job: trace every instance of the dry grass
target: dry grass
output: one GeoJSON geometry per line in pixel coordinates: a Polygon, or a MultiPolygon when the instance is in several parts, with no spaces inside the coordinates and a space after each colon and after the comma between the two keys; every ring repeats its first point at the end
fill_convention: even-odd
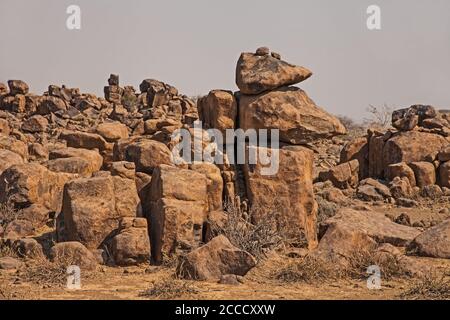
{"type": "Polygon", "coordinates": [[[275,272],[274,277],[278,280],[288,283],[295,282],[302,282],[311,284],[339,278],[339,272],[334,266],[320,259],[311,256],[307,256],[298,261],[289,261],[286,266],[275,272]]]}
{"type": "Polygon", "coordinates": [[[226,202],[224,206],[224,210],[227,215],[227,218],[223,225],[220,226],[210,220],[213,235],[223,234],[229,239],[232,244],[241,249],[250,253],[258,260],[265,258],[268,251],[272,250],[280,246],[287,238],[279,231],[284,229],[280,224],[280,216],[274,212],[266,213],[265,218],[254,221],[254,216],[260,216],[261,209],[254,207],[244,211],[241,207],[230,202],[226,202]]]}
{"type": "Polygon", "coordinates": [[[198,292],[197,288],[191,284],[193,283],[171,278],[166,278],[161,281],[155,282],[151,285],[152,286],[138,295],[141,297],[156,299],[163,299],[163,300],[180,298],[181,297],[187,295],[197,294],[198,292]]]}
{"type": "Polygon", "coordinates": [[[413,281],[411,284],[400,296],[402,299],[423,300],[450,300],[450,279],[444,274],[431,273],[413,281]]]}
{"type": "Polygon", "coordinates": [[[19,258],[19,256],[15,250],[10,246],[5,244],[6,243],[0,243],[0,258],[3,257],[10,257],[19,258]]]}
{"type": "Polygon", "coordinates": [[[20,211],[15,209],[10,203],[1,203],[0,206],[0,226],[4,228],[10,223],[20,218],[20,211]]]}

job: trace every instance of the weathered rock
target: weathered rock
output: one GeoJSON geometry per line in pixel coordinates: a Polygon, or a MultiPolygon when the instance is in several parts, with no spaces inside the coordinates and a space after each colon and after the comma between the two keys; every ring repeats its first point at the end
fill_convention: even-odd
{"type": "Polygon", "coordinates": [[[6,270],[15,270],[20,269],[23,265],[23,263],[18,259],[11,257],[5,256],[7,257],[0,257],[0,271],[1,269],[6,270]]]}
{"type": "Polygon", "coordinates": [[[177,268],[177,274],[186,279],[205,280],[219,279],[222,275],[231,274],[243,276],[252,268],[256,265],[256,259],[247,252],[243,251],[232,245],[225,236],[221,235],[213,239],[205,245],[191,252],[180,259],[177,268]]]}
{"type": "Polygon", "coordinates": [[[14,152],[8,150],[0,149],[0,176],[3,171],[14,165],[19,165],[24,163],[23,159],[21,156],[14,152]]]}
{"type": "Polygon", "coordinates": [[[215,164],[203,162],[194,162],[193,164],[189,165],[189,169],[200,173],[205,175],[207,179],[208,211],[222,210],[223,206],[222,205],[223,185],[223,181],[220,170],[215,164]]]}
{"type": "Polygon", "coordinates": [[[34,204],[42,205],[51,211],[58,212],[61,210],[62,196],[63,185],[74,176],[70,174],[58,173],[51,172],[43,166],[35,163],[29,163],[27,164],[15,165],[4,171],[0,177],[0,203],[11,202],[15,207],[20,208],[28,207],[34,204]]]}
{"type": "Polygon", "coordinates": [[[368,156],[369,158],[368,143],[366,137],[361,137],[353,140],[349,142],[345,145],[341,151],[340,156],[340,163],[344,163],[356,159],[359,163],[359,175],[358,173],[360,179],[364,179],[368,177],[369,163],[368,156]]]}
{"type": "Polygon", "coordinates": [[[67,103],[62,99],[57,97],[49,96],[45,96],[40,99],[38,104],[37,106],[37,110],[38,114],[42,115],[46,115],[52,113],[65,112],[67,109],[67,103]]]}
{"type": "Polygon", "coordinates": [[[392,113],[392,125],[399,130],[407,131],[411,131],[418,125],[422,126],[425,119],[436,118],[437,114],[436,110],[432,106],[422,105],[414,105],[408,108],[397,110],[392,113]]]}
{"type": "Polygon", "coordinates": [[[277,59],[267,55],[260,55],[249,53],[242,53],[237,63],[236,72],[236,83],[241,92],[245,94],[259,94],[265,91],[275,89],[284,86],[296,84],[309,78],[312,74],[309,70],[303,67],[299,67],[277,59]]]}
{"type": "MultiPolygon", "coordinates": [[[[7,136],[10,134],[10,129],[8,121],[5,119],[0,118],[0,135],[7,136]]],[[[0,103],[1,105],[1,100],[0,103]]]]}
{"type": "MultiPolygon", "coordinates": [[[[81,166],[80,168],[83,168],[85,163],[88,165],[86,170],[77,173],[84,173],[88,176],[95,172],[99,171],[103,164],[103,157],[95,150],[90,150],[81,148],[77,148],[67,147],[69,148],[57,149],[51,150],[49,154],[49,159],[54,162],[59,159],[59,163],[58,167],[66,162],[60,160],[63,159],[68,159],[68,164],[71,164],[71,159],[79,162],[81,166]]],[[[64,172],[71,172],[67,171],[61,170],[64,172]]],[[[51,166],[48,166],[52,171],[51,166]]],[[[55,171],[60,171],[59,169],[55,171]]]]}
{"type": "Polygon", "coordinates": [[[292,144],[305,144],[313,141],[319,138],[329,138],[336,135],[345,134],[347,130],[338,119],[317,106],[306,94],[303,90],[293,87],[285,87],[255,96],[241,95],[239,103],[239,119],[240,127],[245,130],[250,129],[279,129],[280,141],[286,142],[292,144]]]}
{"type": "Polygon", "coordinates": [[[87,249],[84,245],[79,242],[70,241],[72,242],[66,242],[58,243],[53,246],[50,251],[50,257],[53,262],[59,263],[68,266],[72,265],[76,265],[85,270],[94,270],[97,265],[97,261],[95,257],[92,252],[87,249]]]}
{"type": "Polygon", "coordinates": [[[114,261],[118,265],[133,265],[150,261],[150,245],[147,227],[147,220],[144,218],[124,218],[120,223],[120,232],[111,239],[111,251],[114,261]]]}
{"type": "Polygon", "coordinates": [[[44,132],[47,130],[48,124],[48,120],[42,116],[38,115],[35,115],[24,121],[21,127],[23,131],[34,133],[44,132]]]}
{"type": "MultiPolygon", "coordinates": [[[[290,227],[296,231],[295,237],[303,233],[307,240],[310,248],[314,248],[317,244],[317,232],[316,228],[317,216],[317,204],[314,197],[313,188],[313,152],[306,148],[298,146],[290,146],[279,150],[279,161],[274,157],[275,155],[266,148],[249,147],[250,151],[253,148],[257,152],[262,152],[275,158],[271,159],[278,165],[278,170],[274,174],[268,175],[263,170],[268,168],[262,165],[260,161],[256,164],[245,164],[244,169],[247,193],[251,204],[263,208],[267,208],[267,211],[274,210],[280,213],[281,224],[288,222],[290,227]],[[274,198],[267,195],[276,195],[274,198]]],[[[252,218],[257,222],[264,218],[261,213],[256,212],[252,218]]]]}
{"type": "Polygon", "coordinates": [[[388,181],[392,181],[395,177],[399,177],[401,178],[406,177],[409,181],[411,187],[417,186],[416,185],[416,181],[414,171],[406,163],[402,162],[403,163],[392,164],[387,167],[385,171],[385,176],[388,181]]]}
{"type": "Polygon", "coordinates": [[[225,132],[226,129],[233,129],[236,127],[237,109],[238,111],[236,99],[231,91],[213,90],[206,96],[199,99],[198,104],[200,117],[206,128],[214,128],[220,130],[224,137],[226,137],[225,132]]]}
{"type": "Polygon", "coordinates": [[[413,162],[408,165],[412,168],[413,172],[414,171],[416,182],[418,187],[422,188],[429,185],[434,185],[436,182],[436,170],[433,164],[428,162],[420,161],[422,162],[413,162]]]}
{"type": "Polygon", "coordinates": [[[420,255],[438,258],[443,258],[450,259],[450,219],[427,230],[415,238],[410,247],[412,250],[420,255]]]}
{"type": "Polygon", "coordinates": [[[389,188],[391,195],[396,199],[401,198],[405,198],[411,197],[411,196],[413,192],[408,178],[406,177],[401,177],[397,176],[390,182],[389,187],[389,188]]]}
{"type": "Polygon", "coordinates": [[[160,142],[152,140],[139,140],[141,141],[134,142],[128,145],[125,150],[125,160],[127,161],[134,162],[136,166],[136,171],[147,173],[151,174],[156,167],[161,164],[170,165],[174,164],[173,158],[173,154],[166,145],[160,142]]]}
{"type": "Polygon", "coordinates": [[[30,221],[22,219],[16,219],[8,224],[5,229],[4,232],[4,237],[7,238],[16,239],[33,235],[35,231],[35,229],[30,221]]]}
{"type": "Polygon", "coordinates": [[[26,95],[29,91],[29,87],[24,81],[20,80],[9,80],[8,82],[9,90],[9,94],[11,95],[15,95],[19,94],[26,95]]]}
{"type": "Polygon", "coordinates": [[[96,132],[103,137],[106,141],[110,142],[114,142],[119,140],[128,138],[129,135],[127,126],[119,122],[104,122],[106,123],[99,124],[96,129],[96,132]]]}
{"type": "Polygon", "coordinates": [[[62,229],[59,233],[64,235],[65,240],[74,241],[79,241],[91,249],[95,249],[117,229],[121,218],[126,217],[135,217],[139,202],[134,181],[117,177],[106,176],[77,179],[71,181],[65,185],[64,190],[62,214],[64,223],[62,229]],[[127,180],[131,183],[126,184],[127,180]]]}
{"type": "Polygon", "coordinates": [[[358,181],[359,161],[355,159],[348,162],[346,162],[334,167],[328,171],[324,172],[321,172],[320,176],[323,181],[328,180],[332,182],[335,187],[342,189],[346,189],[350,187],[356,187],[358,181]]]}
{"type": "Polygon", "coordinates": [[[443,194],[443,192],[441,188],[437,185],[428,185],[424,187],[423,187],[420,194],[421,194],[421,196],[435,200],[440,198],[443,194]]]}
{"type": "Polygon", "coordinates": [[[15,252],[21,257],[33,258],[40,257],[44,257],[43,249],[42,247],[35,239],[31,238],[23,238],[25,239],[20,239],[13,242],[13,247],[15,252]]]}
{"type": "Polygon", "coordinates": [[[2,96],[8,94],[8,88],[4,83],[0,83],[0,96],[2,96]]]}
{"type": "Polygon", "coordinates": [[[450,188],[450,161],[448,161],[446,162],[441,164],[439,168],[439,183],[441,187],[445,187],[450,188]]]}
{"type": "Polygon", "coordinates": [[[97,149],[101,151],[111,148],[103,137],[97,134],[82,132],[78,131],[74,132],[70,131],[63,131],[58,138],[66,141],[68,147],[88,149],[97,149]]]}
{"type": "Polygon", "coordinates": [[[78,157],[72,157],[68,158],[60,158],[48,161],[46,165],[48,169],[54,172],[63,172],[68,173],[77,174],[84,177],[90,177],[94,171],[92,171],[91,165],[92,164],[85,159],[78,157]]]}
{"type": "Polygon", "coordinates": [[[383,153],[383,167],[385,168],[391,164],[403,162],[407,163],[424,161],[428,155],[439,152],[442,148],[448,144],[447,140],[443,137],[439,135],[416,131],[410,131],[406,132],[401,132],[395,135],[385,143],[382,153],[383,153]]]}
{"type": "Polygon", "coordinates": [[[27,161],[29,156],[28,152],[28,148],[26,144],[24,142],[17,139],[11,136],[5,137],[7,136],[2,136],[4,137],[0,137],[0,149],[5,149],[16,153],[20,155],[23,159],[23,160],[27,161]]]}
{"type": "Polygon", "coordinates": [[[357,195],[364,200],[369,201],[382,201],[387,198],[392,197],[389,189],[387,186],[376,180],[371,178],[369,178],[360,182],[360,184],[357,189],[357,195]]]}
{"type": "Polygon", "coordinates": [[[202,229],[207,217],[208,198],[207,193],[207,179],[205,175],[191,170],[180,169],[166,165],[160,165],[155,170],[152,176],[150,189],[148,193],[144,198],[144,211],[150,221],[151,231],[151,239],[152,259],[154,263],[162,263],[163,254],[169,255],[175,252],[177,244],[184,244],[194,246],[202,240],[202,229]]]}
{"type": "Polygon", "coordinates": [[[369,177],[378,178],[383,176],[383,172],[386,167],[383,162],[383,148],[385,143],[385,139],[383,135],[379,135],[377,132],[370,134],[368,140],[369,144],[368,149],[369,147],[368,163],[369,161],[369,177]]]}
{"type": "Polygon", "coordinates": [[[444,162],[450,161],[450,146],[446,146],[438,153],[437,157],[439,161],[444,162]]]}

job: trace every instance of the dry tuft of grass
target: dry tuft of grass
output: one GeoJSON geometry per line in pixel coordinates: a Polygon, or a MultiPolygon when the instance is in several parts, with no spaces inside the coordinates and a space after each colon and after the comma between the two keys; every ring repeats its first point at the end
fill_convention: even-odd
{"type": "Polygon", "coordinates": [[[423,276],[423,277],[414,280],[410,286],[399,296],[403,299],[418,300],[450,300],[450,280],[447,275],[443,274],[432,273],[423,276]]]}
{"type": "Polygon", "coordinates": [[[307,256],[298,261],[292,261],[288,262],[286,266],[277,271],[274,275],[275,278],[280,281],[289,283],[292,282],[302,282],[310,284],[313,284],[318,282],[322,282],[335,279],[339,277],[339,273],[337,269],[326,262],[320,259],[311,256],[307,256]]]}
{"type": "Polygon", "coordinates": [[[10,257],[19,258],[19,256],[17,252],[10,246],[4,243],[0,243],[0,258],[3,257],[10,257]]]}
{"type": "Polygon", "coordinates": [[[17,210],[9,203],[0,203],[0,226],[4,228],[6,228],[7,225],[16,220],[19,219],[21,214],[19,210],[17,210]]]}
{"type": "Polygon", "coordinates": [[[166,300],[179,298],[185,295],[190,295],[198,293],[198,289],[189,282],[184,281],[172,278],[167,278],[158,282],[154,282],[151,287],[144,291],[139,294],[139,297],[143,297],[157,299],[161,299],[166,300]]]}

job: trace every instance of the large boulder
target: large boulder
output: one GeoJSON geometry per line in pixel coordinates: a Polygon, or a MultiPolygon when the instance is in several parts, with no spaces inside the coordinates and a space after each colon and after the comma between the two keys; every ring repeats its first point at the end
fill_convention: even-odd
{"type": "Polygon", "coordinates": [[[268,175],[262,170],[267,168],[259,161],[255,164],[248,164],[244,165],[245,182],[247,190],[247,194],[251,205],[261,208],[267,209],[266,213],[257,211],[253,215],[254,222],[258,222],[265,218],[264,214],[276,212],[280,214],[281,223],[286,223],[296,231],[296,237],[301,233],[306,237],[310,248],[317,246],[317,204],[314,197],[313,188],[313,152],[309,149],[299,146],[289,146],[279,150],[279,156],[277,160],[274,153],[268,149],[260,147],[249,147],[249,150],[254,149],[255,152],[263,152],[270,155],[276,163],[278,169],[275,173],[268,175]]]}
{"type": "Polygon", "coordinates": [[[97,134],[78,131],[64,131],[60,134],[59,139],[66,141],[68,147],[89,149],[98,149],[99,151],[103,151],[111,148],[103,137],[97,134]]]}
{"type": "Polygon", "coordinates": [[[404,177],[408,179],[411,187],[417,186],[416,185],[416,181],[414,172],[408,164],[401,162],[402,163],[392,164],[387,167],[385,172],[385,176],[388,181],[392,181],[396,177],[404,178],[402,177],[404,177]]]}
{"type": "Polygon", "coordinates": [[[64,240],[80,242],[90,249],[94,249],[98,247],[118,228],[121,218],[126,217],[135,217],[138,209],[139,199],[137,195],[137,191],[133,180],[107,175],[97,177],[76,179],[69,182],[65,185],[64,189],[62,215],[63,223],[58,232],[64,240]]]}
{"type": "Polygon", "coordinates": [[[9,91],[10,95],[15,95],[19,94],[26,95],[29,91],[29,87],[24,81],[20,80],[10,80],[8,81],[9,91]]]}
{"type": "Polygon", "coordinates": [[[207,218],[208,201],[207,186],[207,179],[205,175],[191,170],[181,169],[166,165],[159,165],[152,174],[151,184],[147,194],[144,196],[143,208],[150,222],[152,258],[153,262],[157,263],[161,263],[164,255],[169,255],[175,252],[178,244],[182,244],[185,246],[196,246],[202,239],[202,232],[204,223],[207,218]]]}
{"type": "Polygon", "coordinates": [[[440,135],[417,131],[409,131],[405,132],[400,132],[396,134],[384,144],[382,153],[383,155],[383,166],[385,169],[388,165],[403,162],[409,163],[414,162],[418,162],[426,160],[426,157],[432,154],[437,154],[442,148],[448,144],[448,141],[440,135]]]}
{"type": "Polygon", "coordinates": [[[189,166],[189,169],[201,173],[205,175],[207,179],[208,207],[208,211],[213,211],[220,210],[224,207],[222,206],[223,186],[223,180],[220,169],[214,164],[205,162],[195,162],[189,166]]]}
{"type": "Polygon", "coordinates": [[[220,90],[211,90],[208,95],[199,99],[198,102],[199,115],[206,128],[214,128],[220,130],[225,138],[225,129],[233,129],[236,127],[237,113],[237,102],[232,92],[220,90]]]}
{"type": "Polygon", "coordinates": [[[320,176],[323,181],[328,180],[332,182],[335,187],[342,189],[346,189],[351,187],[355,187],[358,183],[359,161],[356,159],[340,164],[332,168],[328,171],[321,172],[319,176],[320,176]]]}
{"type": "Polygon", "coordinates": [[[345,145],[341,151],[340,156],[340,163],[344,163],[353,160],[358,160],[359,164],[359,173],[358,175],[360,179],[364,179],[368,177],[369,164],[368,159],[369,153],[368,146],[368,142],[366,137],[359,137],[349,142],[345,145]]]}
{"type": "Polygon", "coordinates": [[[237,63],[236,72],[236,83],[241,92],[245,94],[258,94],[268,90],[272,90],[284,86],[295,84],[305,80],[311,76],[312,72],[303,67],[296,66],[275,58],[269,55],[260,55],[249,53],[242,53],[237,63]]]}
{"type": "Polygon", "coordinates": [[[41,205],[50,211],[57,212],[61,211],[62,197],[62,191],[65,183],[74,177],[74,175],[62,173],[57,173],[50,171],[43,166],[36,163],[23,164],[15,165],[5,170],[0,177],[0,203],[11,202],[16,208],[25,208],[34,204],[41,205]]]}
{"type": "Polygon", "coordinates": [[[441,187],[445,187],[450,188],[450,161],[448,161],[441,164],[439,168],[439,183],[441,187]]]}
{"type": "Polygon", "coordinates": [[[161,164],[170,165],[174,165],[173,155],[169,148],[164,144],[160,142],[152,140],[145,139],[130,143],[125,149],[125,155],[124,160],[135,163],[136,167],[136,171],[147,173],[151,174],[156,167],[161,164]]]}
{"type": "Polygon", "coordinates": [[[78,242],[61,242],[63,243],[58,243],[53,246],[50,251],[50,257],[52,261],[66,266],[75,265],[79,266],[83,270],[93,270],[96,268],[97,262],[93,253],[87,249],[84,245],[78,242]]]}
{"type": "Polygon", "coordinates": [[[147,226],[147,220],[144,218],[123,218],[120,222],[119,233],[112,238],[110,246],[112,255],[115,263],[118,265],[133,265],[150,261],[150,244],[147,226]]]}
{"type": "Polygon", "coordinates": [[[2,149],[0,149],[0,174],[7,169],[12,166],[15,165],[23,164],[24,162],[22,157],[16,153],[8,150],[2,149]]]}
{"type": "Polygon", "coordinates": [[[338,119],[317,106],[307,95],[303,90],[295,87],[284,87],[258,95],[241,95],[239,103],[239,119],[240,127],[245,130],[250,129],[279,129],[280,140],[292,144],[305,144],[313,141],[319,138],[327,138],[346,133],[346,129],[338,119]]]}
{"type": "Polygon", "coordinates": [[[213,239],[205,245],[180,258],[177,268],[177,274],[181,277],[186,279],[205,280],[218,280],[222,275],[231,274],[243,276],[252,268],[256,265],[256,260],[251,254],[232,245],[228,239],[221,234],[213,239]]]}
{"type": "Polygon", "coordinates": [[[126,125],[119,122],[104,122],[106,123],[99,124],[96,129],[96,132],[103,137],[106,141],[110,142],[114,142],[119,140],[128,138],[129,135],[127,126],[126,125]]]}
{"type": "Polygon", "coordinates": [[[433,185],[436,183],[436,169],[434,165],[432,163],[423,161],[418,161],[420,162],[413,162],[408,165],[412,168],[413,172],[414,170],[415,178],[418,187],[422,188],[426,186],[433,185]]]}
{"type": "Polygon", "coordinates": [[[420,255],[438,258],[443,258],[450,259],[450,219],[449,219],[427,230],[415,238],[411,244],[410,249],[420,255]]]}
{"type": "Polygon", "coordinates": [[[49,152],[49,159],[48,166],[51,170],[55,171],[70,172],[79,173],[88,176],[100,170],[103,164],[103,157],[95,150],[91,150],[80,148],[75,148],[67,147],[69,148],[54,149],[49,152]],[[79,164],[74,167],[79,169],[70,169],[74,166],[70,164],[79,164]]]}

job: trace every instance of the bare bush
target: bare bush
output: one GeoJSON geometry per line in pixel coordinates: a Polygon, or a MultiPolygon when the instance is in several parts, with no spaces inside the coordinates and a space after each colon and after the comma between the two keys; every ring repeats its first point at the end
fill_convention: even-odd
{"type": "Polygon", "coordinates": [[[393,108],[385,104],[381,107],[378,107],[371,105],[367,108],[367,112],[369,113],[369,117],[364,119],[365,125],[369,127],[373,127],[377,129],[386,129],[390,127],[392,119],[393,108]]]}
{"type": "Polygon", "coordinates": [[[175,299],[187,294],[187,295],[198,294],[198,289],[189,282],[184,281],[171,278],[166,278],[159,282],[155,282],[146,290],[140,293],[139,296],[142,297],[158,299],[175,299]]]}
{"type": "Polygon", "coordinates": [[[334,279],[339,277],[339,273],[337,269],[332,265],[320,259],[316,258],[312,256],[306,256],[299,261],[295,260],[290,262],[284,267],[277,271],[274,276],[278,280],[289,283],[292,282],[302,282],[311,284],[328,280],[334,279]]]}
{"type": "Polygon", "coordinates": [[[0,206],[0,226],[4,228],[9,224],[14,221],[20,218],[20,211],[15,209],[13,205],[9,203],[1,203],[0,206]]]}
{"type": "Polygon", "coordinates": [[[224,210],[227,215],[227,218],[223,225],[218,225],[212,221],[209,222],[214,236],[221,234],[225,235],[230,241],[234,245],[242,250],[246,251],[253,255],[258,260],[263,259],[269,251],[279,247],[282,243],[288,239],[287,228],[284,228],[284,223],[281,222],[282,216],[278,213],[269,209],[264,210],[264,218],[260,219],[254,219],[254,216],[261,217],[261,208],[254,206],[248,209],[243,209],[234,203],[227,201],[224,205],[224,210]],[[285,232],[283,237],[282,233],[283,229],[285,232]]]}
{"type": "Polygon", "coordinates": [[[322,197],[320,196],[316,196],[316,201],[318,205],[318,219],[317,223],[320,224],[325,221],[329,218],[333,217],[339,209],[339,206],[335,203],[328,201],[322,197]]]}
{"type": "Polygon", "coordinates": [[[414,280],[410,286],[403,292],[401,293],[400,297],[404,299],[423,300],[446,300],[450,299],[450,279],[444,274],[431,273],[429,274],[425,274],[424,276],[414,280]]]}

